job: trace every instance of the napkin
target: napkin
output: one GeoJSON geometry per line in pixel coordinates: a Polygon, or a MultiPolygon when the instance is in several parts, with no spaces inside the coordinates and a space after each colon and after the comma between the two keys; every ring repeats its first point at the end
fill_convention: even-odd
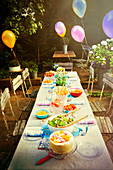
{"type": "Polygon", "coordinates": [[[50,102],[49,101],[45,102],[47,101],[43,102],[42,100],[42,102],[38,102],[37,105],[40,106],[50,106],[50,102]]]}
{"type": "Polygon", "coordinates": [[[77,81],[77,78],[69,78],[69,81],[77,81]]]}
{"type": "Polygon", "coordinates": [[[29,130],[30,131],[26,131],[25,134],[26,136],[31,137],[41,137],[42,135],[41,131],[37,131],[29,130]]]}

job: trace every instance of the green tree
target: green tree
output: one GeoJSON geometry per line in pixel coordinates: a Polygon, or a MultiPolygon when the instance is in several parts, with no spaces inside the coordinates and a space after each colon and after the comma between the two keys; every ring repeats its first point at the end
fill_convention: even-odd
{"type": "Polygon", "coordinates": [[[42,22],[41,18],[44,14],[45,11],[44,6],[44,0],[24,0],[26,1],[20,0],[1,0],[0,3],[0,23],[2,23],[2,25],[0,25],[1,29],[1,34],[4,30],[9,29],[11,29],[15,34],[17,37],[21,34],[26,36],[29,35],[35,34],[38,28],[41,29],[42,29],[43,22],[42,22]]]}

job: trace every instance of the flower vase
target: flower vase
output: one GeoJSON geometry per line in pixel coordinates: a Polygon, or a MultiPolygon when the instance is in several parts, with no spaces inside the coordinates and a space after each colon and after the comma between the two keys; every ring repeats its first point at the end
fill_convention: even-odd
{"type": "Polygon", "coordinates": [[[66,54],[67,54],[67,51],[68,45],[63,45],[63,53],[66,54]]]}

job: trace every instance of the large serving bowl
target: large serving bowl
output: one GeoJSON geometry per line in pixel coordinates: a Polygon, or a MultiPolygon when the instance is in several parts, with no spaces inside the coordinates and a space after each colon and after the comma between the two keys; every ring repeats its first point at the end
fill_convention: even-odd
{"type": "MultiPolygon", "coordinates": [[[[50,132],[59,131],[60,130],[72,132],[74,128],[74,125],[69,126],[64,128],[52,127],[52,126],[48,124],[48,125],[50,132]]],[[[57,114],[58,115],[51,116],[48,120],[52,121],[50,120],[52,120],[59,115],[61,114],[57,114]]]]}
{"type": "Polygon", "coordinates": [[[78,97],[84,92],[79,88],[71,88],[70,91],[70,95],[72,95],[74,97],[78,97]]]}

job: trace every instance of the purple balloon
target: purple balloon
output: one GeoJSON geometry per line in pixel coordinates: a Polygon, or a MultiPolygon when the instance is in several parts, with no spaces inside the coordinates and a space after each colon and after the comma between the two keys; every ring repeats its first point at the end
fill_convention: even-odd
{"type": "Polygon", "coordinates": [[[103,28],[104,33],[108,36],[108,37],[113,38],[113,10],[112,10],[108,12],[105,16],[103,20],[102,26],[103,28]]]}
{"type": "Polygon", "coordinates": [[[76,41],[78,42],[82,42],[85,37],[85,32],[83,28],[81,26],[77,25],[73,27],[71,31],[72,38],[76,41]]]}
{"type": "Polygon", "coordinates": [[[73,2],[72,6],[73,10],[75,13],[76,14],[81,18],[83,18],[84,15],[86,10],[86,1],[84,0],[73,0],[73,2]]]}
{"type": "Polygon", "coordinates": [[[59,34],[63,34],[65,30],[65,25],[61,22],[60,21],[56,23],[55,26],[55,31],[59,34]]]}

